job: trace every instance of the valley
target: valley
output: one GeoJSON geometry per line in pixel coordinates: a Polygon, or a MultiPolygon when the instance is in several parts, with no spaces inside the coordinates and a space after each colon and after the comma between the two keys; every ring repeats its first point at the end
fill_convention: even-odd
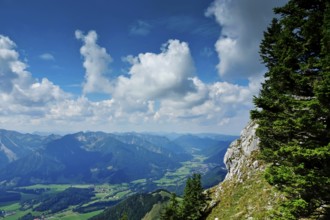
{"type": "MultiPolygon", "coordinates": [[[[44,216],[53,219],[88,219],[93,216],[102,212],[106,207],[114,205],[126,198],[140,192],[150,192],[159,189],[164,189],[176,191],[179,193],[183,188],[187,177],[192,173],[198,172],[203,173],[215,167],[203,163],[204,158],[196,154],[191,162],[183,162],[181,167],[175,170],[167,171],[162,178],[153,180],[149,179],[140,179],[132,181],[128,183],[114,184],[39,184],[15,188],[11,189],[11,192],[17,192],[21,194],[21,199],[9,202],[4,202],[0,203],[0,211],[4,211],[3,216],[7,217],[4,219],[18,219],[30,213],[34,216],[44,216]],[[89,200],[83,203],[79,203],[78,205],[71,205],[56,213],[39,212],[34,210],[40,203],[35,204],[35,200],[40,200],[44,197],[55,195],[70,188],[87,189],[92,189],[94,196],[89,200]]],[[[222,168],[222,173],[219,178],[223,179],[226,173],[226,169],[222,168]]]]}
{"type": "MultiPolygon", "coordinates": [[[[53,219],[87,219],[100,213],[107,208],[113,206],[134,195],[141,193],[151,193],[160,189],[182,194],[186,180],[192,173],[202,173],[202,183],[205,188],[215,185],[225,177],[226,170],[223,164],[223,156],[230,142],[236,137],[226,136],[216,136],[180,135],[173,139],[160,135],[131,133],[127,134],[111,134],[91,132],[86,133],[80,132],[49,140],[38,145],[24,156],[8,163],[0,171],[0,217],[7,219],[31,219],[42,216],[53,219]],[[80,197],[75,195],[86,195],[80,197]]],[[[23,148],[23,144],[15,142],[11,135],[10,144],[23,148]]],[[[8,137],[8,130],[4,136],[2,133],[2,140],[8,137]]]]}

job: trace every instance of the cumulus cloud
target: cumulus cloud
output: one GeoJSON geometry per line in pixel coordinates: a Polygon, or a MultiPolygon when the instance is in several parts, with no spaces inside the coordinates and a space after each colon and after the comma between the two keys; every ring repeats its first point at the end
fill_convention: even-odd
{"type": "Polygon", "coordinates": [[[259,91],[260,77],[250,78],[248,86],[243,86],[226,82],[219,82],[208,84],[201,81],[195,73],[195,69],[193,60],[191,56],[188,44],[175,40],[170,40],[163,47],[160,53],[156,54],[152,53],[148,53],[140,54],[136,57],[130,56],[126,59],[132,65],[129,72],[129,76],[120,76],[117,80],[112,98],[122,107],[120,113],[116,116],[123,117],[131,117],[131,122],[150,123],[157,123],[165,126],[169,124],[182,125],[190,128],[195,127],[202,127],[216,129],[225,128],[238,118],[242,121],[247,121],[249,109],[252,109],[252,97],[259,91]],[[126,112],[130,112],[129,116],[126,112]]]}
{"type": "MultiPolygon", "coordinates": [[[[190,128],[194,127],[199,128],[203,127],[207,128],[219,126],[224,128],[239,118],[247,120],[249,110],[252,106],[251,98],[258,91],[261,77],[249,77],[249,85],[243,86],[225,82],[219,82],[208,84],[204,83],[197,77],[194,62],[190,52],[189,45],[185,42],[173,39],[165,43],[161,48],[160,53],[141,53],[136,56],[130,55],[122,59],[131,65],[127,74],[111,79],[99,75],[111,88],[111,90],[103,92],[111,94],[112,99],[107,101],[108,106],[103,103],[89,102],[84,104],[90,109],[90,116],[87,117],[96,120],[101,115],[106,118],[117,126],[122,123],[131,125],[130,127],[143,124],[144,127],[151,124],[154,126],[160,125],[163,127],[180,124],[190,128]],[[104,109],[100,112],[95,109],[104,109]]],[[[101,46],[97,45],[95,37],[92,39],[93,48],[103,49],[102,57],[112,57],[101,46]]],[[[78,113],[82,113],[82,109],[78,107],[80,102],[74,102],[77,106],[72,108],[72,112],[78,113]]],[[[91,60],[97,60],[98,53],[90,53],[89,55],[91,60]]],[[[86,80],[88,77],[88,71],[86,71],[86,80]]],[[[65,104],[71,106],[72,102],[65,104]]],[[[107,66],[104,66],[104,72],[107,66]]]]}
{"type": "Polygon", "coordinates": [[[194,86],[191,79],[195,74],[194,63],[187,43],[176,40],[170,40],[165,44],[164,44],[159,54],[149,53],[140,54],[136,57],[130,57],[131,66],[128,77],[124,76],[118,77],[116,87],[114,92],[114,96],[119,98],[128,96],[133,98],[146,100],[167,97],[180,97],[190,91],[194,90],[194,86]]]}
{"type": "Polygon", "coordinates": [[[219,59],[219,63],[217,67],[220,76],[225,79],[229,79],[246,78],[261,72],[264,67],[261,65],[258,52],[259,50],[259,45],[263,36],[263,32],[266,28],[274,16],[272,9],[275,7],[285,4],[286,0],[267,1],[261,0],[243,1],[245,0],[215,0],[211,6],[207,10],[205,14],[208,16],[214,16],[221,27],[221,34],[215,46],[219,59]]]}
{"type": "Polygon", "coordinates": [[[12,41],[7,37],[0,35],[0,91],[3,92],[8,93],[12,91],[13,87],[13,80],[19,77],[20,71],[18,73],[14,70],[16,65],[16,70],[18,66],[24,66],[24,64],[20,62],[17,62],[18,57],[18,53],[14,50],[12,49],[16,46],[14,42],[12,41]]]}
{"type": "Polygon", "coordinates": [[[56,101],[70,96],[64,92],[57,86],[44,77],[41,81],[32,78],[31,74],[26,69],[27,65],[19,59],[19,53],[15,50],[16,46],[15,43],[6,36],[0,35],[0,108],[4,112],[15,106],[42,106],[47,103],[56,101]]]}
{"type": "Polygon", "coordinates": [[[81,30],[76,30],[75,35],[77,39],[82,41],[83,45],[80,49],[80,53],[84,59],[83,65],[86,71],[85,76],[85,81],[83,85],[83,90],[84,94],[96,92],[101,92],[110,93],[112,87],[110,81],[107,76],[110,72],[109,65],[112,61],[111,56],[107,52],[105,48],[101,47],[97,44],[97,39],[98,37],[96,31],[90,31],[85,35],[81,30]]]}
{"type": "MultiPolygon", "coordinates": [[[[83,114],[88,118],[97,121],[99,117],[105,118],[117,127],[121,124],[129,124],[130,128],[143,124],[143,127],[160,127],[164,128],[173,125],[180,125],[189,129],[205,127],[205,129],[213,129],[217,126],[225,128],[239,117],[247,119],[248,112],[252,105],[251,98],[259,90],[259,80],[250,78],[250,83],[246,86],[242,86],[226,82],[219,82],[208,84],[201,81],[196,74],[196,70],[189,46],[186,42],[173,39],[165,43],[161,48],[160,53],[141,53],[136,56],[130,55],[122,59],[130,64],[130,67],[127,74],[119,76],[108,81],[111,86],[111,99],[103,102],[91,102],[84,99],[84,107],[90,110],[84,110],[80,108],[82,101],[71,101],[65,104],[67,106],[74,106],[67,113],[73,116],[83,114]]],[[[94,47],[101,48],[94,40],[94,47]]],[[[54,112],[60,112],[61,106],[54,112]]],[[[68,117],[68,115],[61,115],[61,117],[68,117]]],[[[103,56],[111,57],[109,54],[103,56]]]]}
{"type": "Polygon", "coordinates": [[[134,130],[138,131],[147,130],[207,131],[230,133],[238,132],[243,124],[237,122],[247,120],[253,94],[258,91],[260,83],[257,78],[250,77],[248,85],[244,86],[226,82],[205,83],[198,78],[188,43],[173,39],[162,45],[159,53],[141,53],[136,56],[131,55],[123,59],[131,65],[126,74],[111,78],[108,74],[110,70],[109,65],[112,61],[111,56],[106,49],[97,44],[97,35],[95,31],[91,31],[86,34],[80,31],[75,31],[76,39],[83,41],[80,50],[83,59],[83,65],[86,69],[84,87],[84,93],[107,93],[111,98],[100,101],[91,101],[85,96],[74,98],[47,79],[35,80],[27,70],[27,64],[21,61],[14,42],[7,37],[0,35],[0,125],[5,125],[9,129],[17,127],[29,129],[36,126],[41,130],[60,130],[65,128],[72,131],[85,130],[112,130],[121,131],[134,130]]]}

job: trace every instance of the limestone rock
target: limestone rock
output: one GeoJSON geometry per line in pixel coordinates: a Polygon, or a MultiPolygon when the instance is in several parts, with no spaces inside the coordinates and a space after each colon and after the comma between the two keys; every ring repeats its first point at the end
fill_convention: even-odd
{"type": "MultiPolygon", "coordinates": [[[[227,151],[224,158],[224,162],[226,166],[228,172],[226,176],[225,180],[234,178],[235,176],[240,181],[242,177],[242,172],[243,168],[250,159],[251,161],[251,155],[254,151],[259,150],[259,140],[256,134],[256,130],[258,126],[255,122],[251,121],[242,131],[239,139],[235,140],[230,146],[227,151]]],[[[258,161],[252,161],[254,167],[258,166],[258,161]]]]}

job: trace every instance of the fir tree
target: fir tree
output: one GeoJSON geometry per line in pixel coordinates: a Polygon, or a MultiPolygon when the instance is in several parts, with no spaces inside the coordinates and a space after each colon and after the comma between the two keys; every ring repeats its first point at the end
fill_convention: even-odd
{"type": "Polygon", "coordinates": [[[287,194],[288,201],[282,204],[277,213],[277,219],[295,219],[301,217],[311,217],[316,218],[326,214],[330,203],[330,99],[330,32],[330,5],[328,1],[291,0],[285,6],[275,9],[275,13],[280,14],[280,19],[274,19],[265,33],[260,48],[261,57],[269,71],[265,75],[266,79],[258,97],[253,98],[257,109],[251,112],[252,118],[258,121],[259,126],[257,133],[260,139],[260,147],[263,158],[271,164],[266,173],[267,180],[287,194]]]}
{"type": "Polygon", "coordinates": [[[128,220],[128,216],[126,212],[124,212],[120,219],[121,220],[128,220]]]}
{"type": "Polygon", "coordinates": [[[180,220],[181,218],[180,208],[179,205],[176,194],[174,193],[172,193],[169,204],[166,207],[161,213],[161,217],[159,218],[162,220],[180,220]]]}
{"type": "Polygon", "coordinates": [[[197,220],[202,219],[203,215],[203,210],[206,205],[206,197],[203,192],[203,189],[201,183],[201,174],[194,174],[188,178],[185,187],[182,201],[179,203],[177,199],[175,194],[172,194],[172,196],[168,206],[161,212],[161,220],[197,220]]]}
{"type": "Polygon", "coordinates": [[[193,174],[192,177],[188,178],[184,191],[182,209],[182,214],[184,218],[184,219],[188,219],[197,220],[201,218],[202,214],[203,208],[205,208],[206,200],[201,183],[201,175],[199,174],[193,174]]]}

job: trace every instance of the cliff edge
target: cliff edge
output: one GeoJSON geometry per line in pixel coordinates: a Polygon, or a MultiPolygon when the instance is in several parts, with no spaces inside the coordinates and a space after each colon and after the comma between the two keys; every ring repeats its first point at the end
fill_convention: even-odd
{"type": "Polygon", "coordinates": [[[209,206],[210,213],[206,219],[213,220],[217,219],[226,220],[238,220],[247,219],[251,220],[258,219],[271,219],[271,211],[284,197],[273,187],[267,183],[263,176],[266,166],[265,162],[258,158],[259,152],[259,140],[255,133],[258,126],[255,122],[251,121],[241,132],[240,138],[231,143],[230,147],[228,149],[224,159],[228,172],[223,182],[209,190],[209,193],[212,199],[209,206]]]}

